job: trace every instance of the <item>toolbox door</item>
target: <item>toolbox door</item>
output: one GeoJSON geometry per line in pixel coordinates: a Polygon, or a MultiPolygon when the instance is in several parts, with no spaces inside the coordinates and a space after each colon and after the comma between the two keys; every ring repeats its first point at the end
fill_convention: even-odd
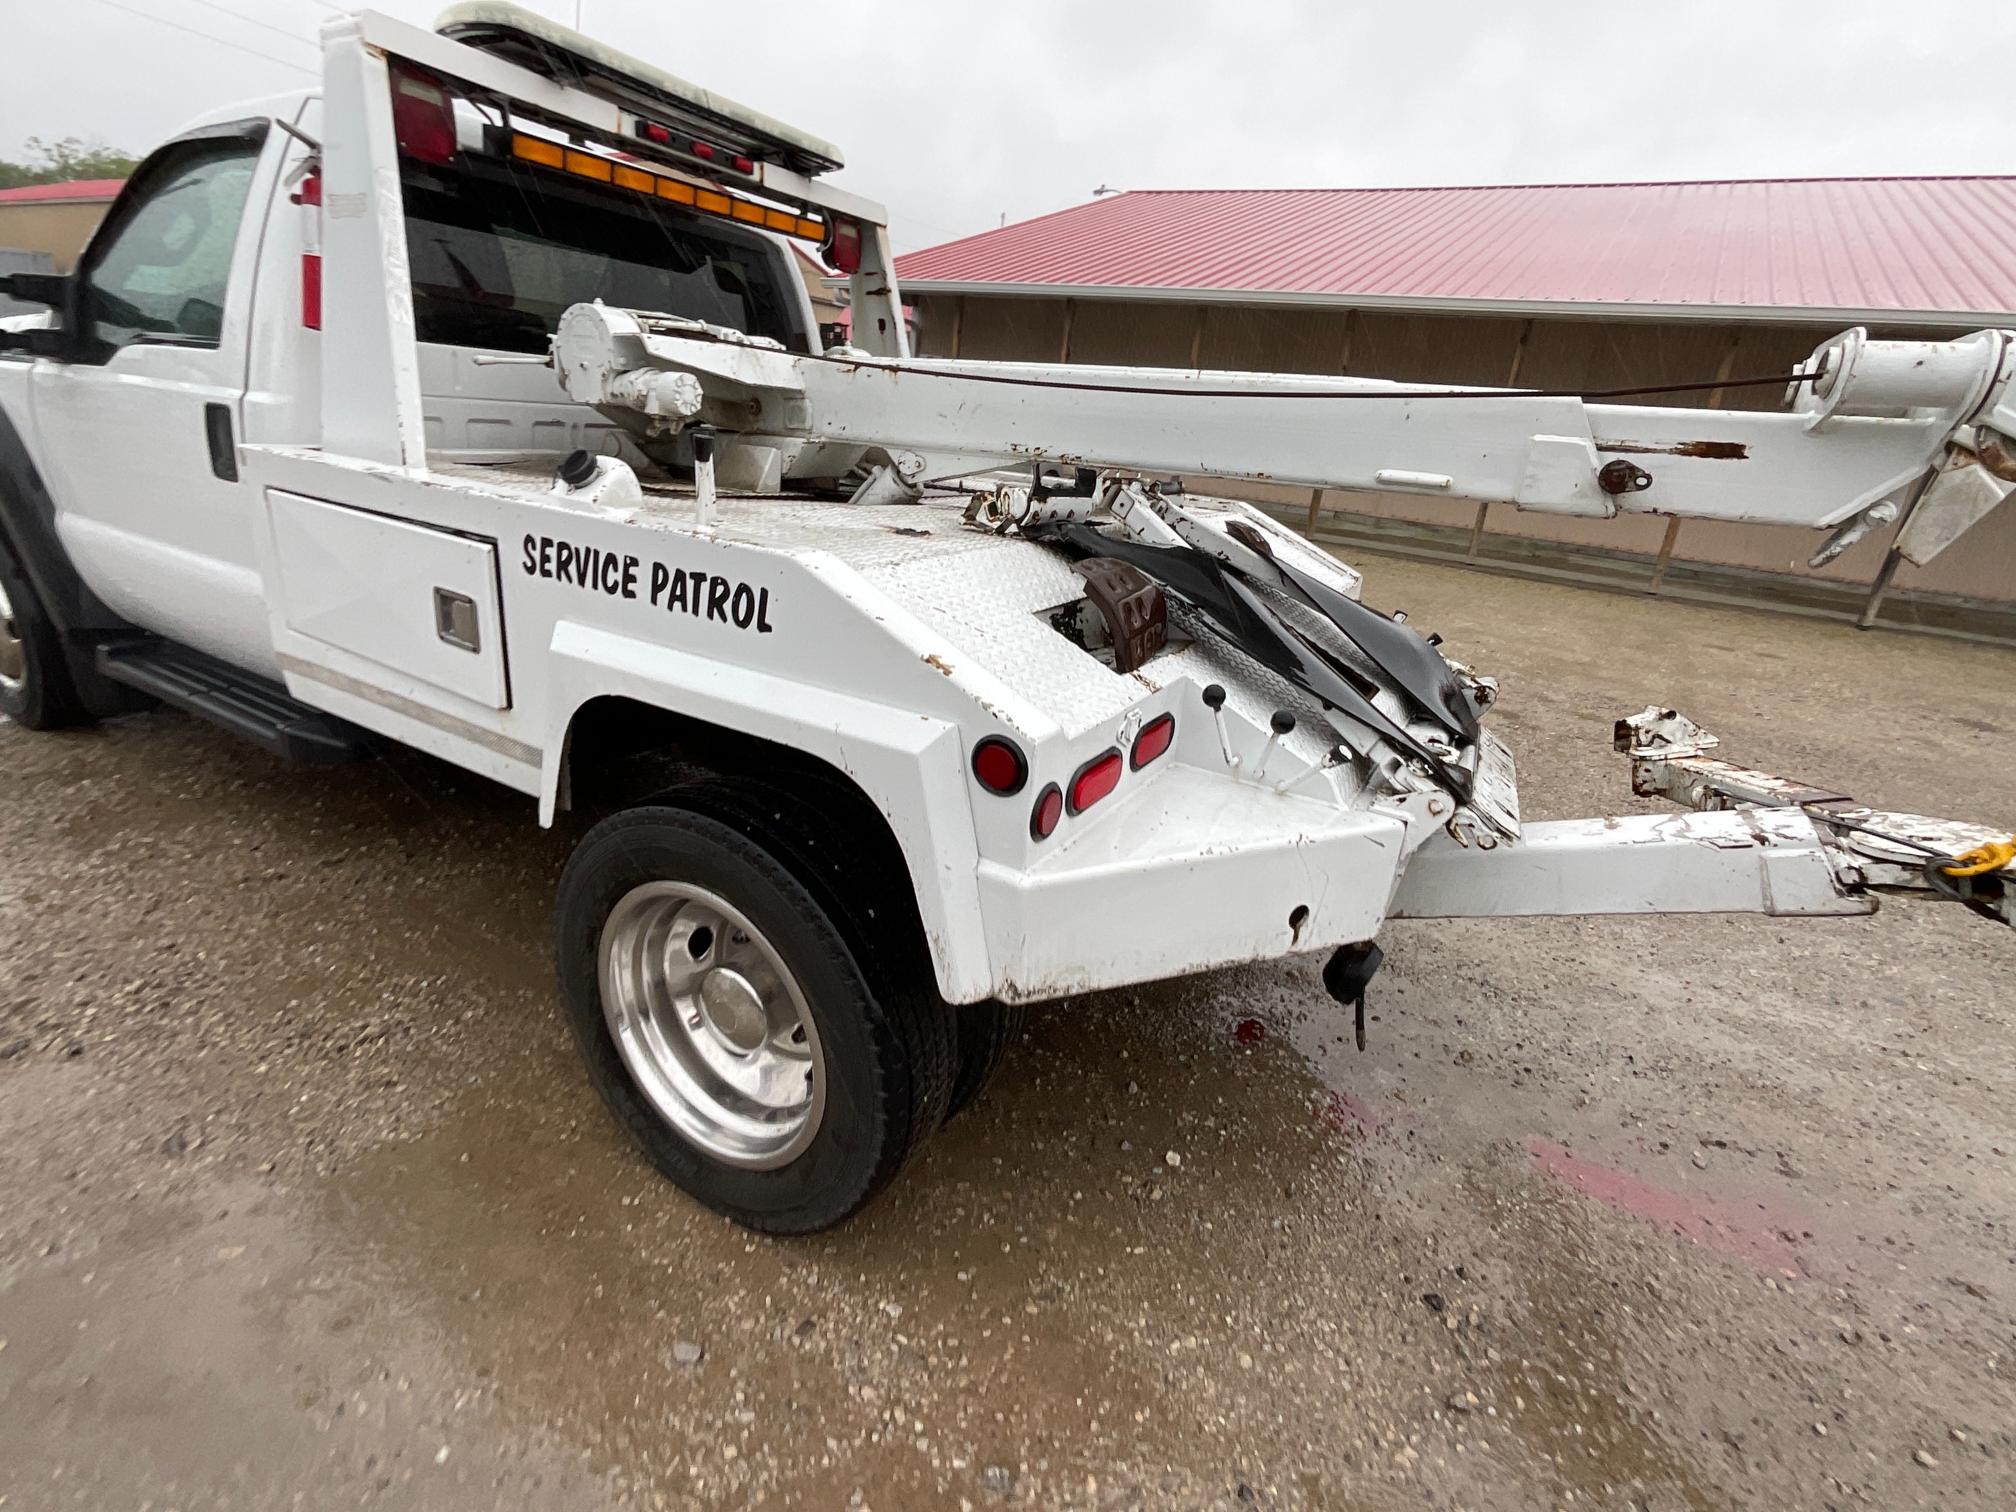
{"type": "Polygon", "coordinates": [[[268,495],[280,601],[277,607],[287,629],[384,667],[396,683],[419,682],[493,710],[510,708],[495,542],[274,489],[268,495]]]}

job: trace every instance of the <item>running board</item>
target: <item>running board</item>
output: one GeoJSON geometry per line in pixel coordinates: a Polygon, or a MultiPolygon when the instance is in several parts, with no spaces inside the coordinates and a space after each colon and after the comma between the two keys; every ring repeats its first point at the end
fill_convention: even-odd
{"type": "Polygon", "coordinates": [[[335,765],[370,754],[373,738],[364,729],[292,698],[282,686],[175,643],[151,637],[104,643],[96,649],[96,666],[103,676],[146,692],[161,701],[224,728],[291,762],[319,765],[335,765]]]}

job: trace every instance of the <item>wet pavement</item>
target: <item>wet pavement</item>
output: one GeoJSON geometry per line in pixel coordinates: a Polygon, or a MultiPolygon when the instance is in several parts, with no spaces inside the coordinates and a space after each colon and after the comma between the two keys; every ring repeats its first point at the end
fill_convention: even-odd
{"type": "MultiPolygon", "coordinates": [[[[1892,903],[1874,920],[1683,919],[1394,925],[1362,1055],[1305,960],[1047,1005],[988,1093],[857,1223],[809,1241],[753,1240],[665,1187],[623,1143],[578,1076],[550,981],[545,920],[568,835],[539,833],[524,801],[416,756],[326,773],[287,769],[203,726],[163,713],[59,738],[0,725],[0,939],[0,1506],[42,1508],[1100,1507],[1462,1508],[2005,1507],[2016,1499],[2016,1028],[2008,984],[2016,937],[1950,908],[1892,903]]],[[[1658,698],[1719,731],[1737,759],[1835,784],[1879,805],[2015,823],[2016,655],[1368,559],[1368,591],[1506,682],[1497,726],[1518,752],[1528,817],[1635,809],[1607,722],[1658,698]]]]}

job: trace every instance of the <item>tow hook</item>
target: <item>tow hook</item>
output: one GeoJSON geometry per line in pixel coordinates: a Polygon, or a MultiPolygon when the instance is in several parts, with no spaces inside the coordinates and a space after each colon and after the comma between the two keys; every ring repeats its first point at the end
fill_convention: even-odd
{"type": "Polygon", "coordinates": [[[1339,947],[1323,969],[1322,979],[1326,988],[1337,1001],[1353,1007],[1356,1048],[1361,1052],[1366,1048],[1365,1001],[1367,987],[1383,963],[1383,950],[1373,942],[1364,942],[1339,947]]]}

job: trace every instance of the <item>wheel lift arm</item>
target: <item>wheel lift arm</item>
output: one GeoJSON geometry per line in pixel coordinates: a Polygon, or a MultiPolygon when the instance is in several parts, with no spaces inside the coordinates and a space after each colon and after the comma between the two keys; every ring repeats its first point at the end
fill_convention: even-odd
{"type": "Polygon", "coordinates": [[[1926,894],[1960,902],[1992,919],[2016,924],[2016,838],[1984,826],[1867,809],[1845,795],[1716,759],[1717,738],[1673,711],[1653,707],[1616,724],[1615,746],[1631,758],[1634,793],[1672,799],[1694,812],[1527,823],[1516,842],[1444,832],[1414,855],[1393,900],[1392,916],[1409,918],[1691,912],[1751,912],[1783,916],[1873,912],[1878,892],[1926,894]]]}

